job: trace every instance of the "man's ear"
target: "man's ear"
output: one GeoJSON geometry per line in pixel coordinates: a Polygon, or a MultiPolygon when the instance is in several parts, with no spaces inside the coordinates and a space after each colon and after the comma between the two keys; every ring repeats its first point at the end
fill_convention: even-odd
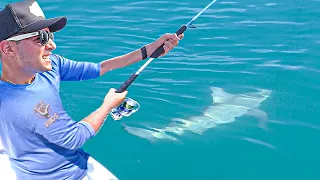
{"type": "Polygon", "coordinates": [[[1,41],[0,44],[0,50],[2,54],[2,56],[7,55],[13,55],[14,51],[10,42],[5,40],[3,41],[1,41]]]}

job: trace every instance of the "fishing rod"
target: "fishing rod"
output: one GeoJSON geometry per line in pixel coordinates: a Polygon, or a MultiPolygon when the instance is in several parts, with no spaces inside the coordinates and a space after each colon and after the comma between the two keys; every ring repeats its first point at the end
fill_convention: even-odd
{"type": "MultiPolygon", "coordinates": [[[[116,120],[121,119],[123,115],[126,116],[130,116],[130,115],[138,110],[140,106],[137,102],[129,98],[126,98],[123,104],[122,104],[117,108],[116,108],[111,111],[112,117],[116,120]],[[134,110],[133,107],[138,106],[138,108],[134,110]]],[[[144,63],[142,67],[128,78],[116,91],[116,93],[121,93],[125,91],[132,83],[138,76],[154,59],[159,57],[159,56],[165,52],[164,48],[163,47],[164,43],[150,56],[150,59],[145,63],[144,63]]],[[[192,24],[195,20],[213,4],[218,0],[214,0],[210,3],[204,8],[195,16],[185,25],[183,25],[174,33],[178,36],[183,33],[186,29],[191,28],[196,28],[192,24]]]]}
{"type": "MultiPolygon", "coordinates": [[[[120,93],[126,90],[137,77],[140,73],[142,71],[156,58],[158,58],[164,51],[163,44],[149,57],[151,57],[140,69],[130,76],[130,78],[121,85],[120,88],[118,88],[116,92],[119,93],[120,93]]],[[[175,32],[177,36],[178,36],[184,32],[187,28],[194,28],[194,26],[192,24],[197,18],[213,4],[218,0],[214,0],[209,4],[195,16],[192,19],[192,20],[185,25],[182,26],[175,32]]]]}

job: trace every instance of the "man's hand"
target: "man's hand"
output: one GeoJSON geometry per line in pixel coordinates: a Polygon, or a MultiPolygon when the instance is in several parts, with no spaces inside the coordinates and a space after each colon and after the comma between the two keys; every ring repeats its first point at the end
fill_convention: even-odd
{"type": "Polygon", "coordinates": [[[179,41],[179,40],[183,39],[184,35],[185,34],[181,34],[178,36],[175,34],[170,34],[169,33],[162,35],[162,36],[152,43],[151,43],[146,46],[148,55],[148,57],[152,55],[159,47],[163,45],[164,50],[165,52],[158,57],[160,57],[165,55],[166,54],[176,46],[178,45],[179,41]]]}
{"type": "Polygon", "coordinates": [[[121,93],[116,93],[116,89],[112,88],[111,88],[105,97],[104,100],[103,104],[98,109],[82,120],[83,121],[89,123],[93,128],[95,132],[96,133],[97,133],[104,123],[105,120],[107,116],[110,112],[112,108],[115,108],[119,106],[124,100],[128,92],[126,91],[125,91],[121,93]]]}
{"type": "Polygon", "coordinates": [[[116,89],[112,88],[111,88],[107,94],[104,99],[103,106],[104,106],[111,110],[113,108],[115,108],[119,106],[124,100],[128,92],[126,91],[125,91],[121,93],[116,93],[116,89]]]}

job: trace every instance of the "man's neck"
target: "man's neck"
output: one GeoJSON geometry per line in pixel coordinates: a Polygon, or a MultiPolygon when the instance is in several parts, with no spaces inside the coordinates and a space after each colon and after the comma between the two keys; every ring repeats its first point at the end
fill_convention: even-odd
{"type": "Polygon", "coordinates": [[[35,74],[29,74],[29,75],[21,73],[22,72],[14,73],[13,71],[9,72],[7,72],[3,69],[1,76],[1,80],[15,85],[20,84],[31,84],[33,81],[35,77],[35,74]]]}

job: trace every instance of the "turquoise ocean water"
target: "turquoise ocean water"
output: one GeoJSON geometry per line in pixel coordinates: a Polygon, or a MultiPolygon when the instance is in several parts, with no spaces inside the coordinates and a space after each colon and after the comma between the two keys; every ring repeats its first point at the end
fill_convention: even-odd
{"type": "MultiPolygon", "coordinates": [[[[252,180],[287,179],[319,179],[320,146],[319,97],[320,84],[319,80],[320,68],[318,48],[320,44],[319,33],[320,24],[318,20],[320,0],[283,0],[279,1],[263,0],[258,1],[252,0],[234,1],[219,0],[195,22],[196,29],[188,29],[178,47],[164,57],[155,60],[145,69],[130,88],[128,96],[138,101],[141,106],[140,110],[129,118],[116,123],[110,116],[98,135],[85,144],[84,148],[97,160],[109,169],[120,179],[148,180],[177,179],[189,180],[242,179],[252,180]]],[[[83,1],[51,0],[40,0],[39,3],[47,17],[65,16],[69,19],[67,28],[55,34],[57,48],[55,52],[73,60],[98,62],[102,60],[127,53],[153,41],[164,33],[171,33],[187,22],[211,1],[207,0],[164,1],[102,0],[83,1]]],[[[118,87],[144,63],[140,62],[125,68],[112,71],[97,79],[84,82],[62,82],[61,95],[67,112],[76,120],[81,120],[100,105],[105,95],[111,87],[118,87]]],[[[9,1],[0,1],[1,8],[9,1]]]]}

